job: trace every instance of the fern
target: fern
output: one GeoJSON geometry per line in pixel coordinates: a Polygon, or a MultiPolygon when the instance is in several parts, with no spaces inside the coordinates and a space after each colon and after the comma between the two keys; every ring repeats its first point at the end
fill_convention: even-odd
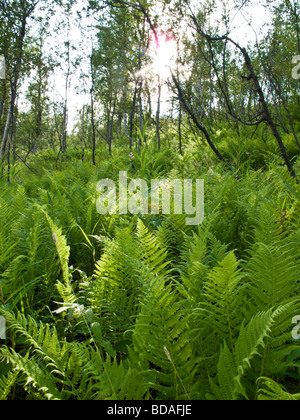
{"type": "Polygon", "coordinates": [[[81,343],[70,343],[70,349],[82,367],[82,376],[77,391],[79,399],[98,400],[105,400],[109,399],[118,400],[136,400],[146,398],[146,387],[141,385],[139,372],[127,362],[118,362],[116,358],[112,361],[110,357],[105,355],[98,349],[91,346],[87,346],[81,343]]]}
{"type": "Polygon", "coordinates": [[[259,310],[266,308],[270,308],[279,304],[293,297],[298,289],[296,280],[299,276],[299,267],[295,260],[295,256],[291,252],[290,248],[288,244],[278,247],[268,246],[261,244],[257,248],[252,258],[249,262],[247,273],[250,279],[249,284],[249,293],[252,299],[253,305],[259,310]]]}
{"type": "Polygon", "coordinates": [[[251,386],[252,381],[245,385],[244,379],[249,369],[252,369],[251,376],[253,376],[257,373],[257,379],[261,374],[267,370],[265,365],[266,360],[270,360],[273,368],[276,362],[276,372],[280,371],[280,365],[289,352],[293,349],[293,345],[287,345],[290,337],[290,320],[295,309],[295,305],[299,308],[299,301],[295,301],[275,309],[271,309],[268,311],[259,313],[252,318],[246,327],[244,323],[232,352],[225,343],[220,354],[218,365],[218,387],[215,382],[211,381],[212,390],[219,399],[231,400],[243,397],[248,399],[252,391],[251,386]],[[280,333],[280,338],[278,338],[278,333],[280,333]]]}
{"type": "Polygon", "coordinates": [[[53,241],[59,258],[64,284],[57,280],[57,288],[59,293],[63,299],[64,303],[76,303],[76,298],[73,293],[72,287],[70,282],[69,269],[69,262],[70,248],[67,244],[66,238],[62,233],[62,229],[57,227],[53,222],[49,216],[43,209],[44,208],[39,207],[40,210],[44,215],[49,225],[51,232],[53,241]]]}
{"type": "Polygon", "coordinates": [[[204,219],[203,224],[198,227],[198,233],[193,232],[193,237],[186,235],[182,254],[183,262],[181,266],[181,278],[186,291],[186,295],[187,299],[191,300],[193,306],[197,306],[202,299],[203,301],[203,285],[209,269],[214,267],[226,256],[227,247],[222,246],[216,239],[211,232],[212,226],[220,214],[216,213],[204,219]]]}
{"type": "MultiPolygon", "coordinates": [[[[169,155],[169,176],[179,178],[202,173],[206,181],[206,218],[200,227],[186,227],[184,215],[137,216],[99,215],[96,208],[96,181],[104,177],[116,179],[123,164],[132,166],[127,155],[120,154],[97,167],[66,160],[59,171],[42,170],[39,179],[31,173],[9,184],[0,181],[0,315],[5,317],[8,329],[5,342],[0,346],[0,399],[83,400],[266,399],[299,400],[298,371],[298,343],[292,340],[292,319],[300,314],[300,302],[298,298],[300,270],[299,188],[283,169],[272,166],[269,171],[240,171],[232,175],[213,167],[208,171],[195,164],[194,149],[187,152],[188,164],[182,158],[178,169],[172,168],[173,156],[169,155]],[[62,305],[57,311],[58,300],[62,305]]],[[[145,148],[135,168],[149,179],[163,174],[162,154],[150,156],[145,148]]]]}
{"type": "Polygon", "coordinates": [[[191,318],[191,324],[193,328],[193,339],[194,351],[200,359],[199,368],[199,376],[204,394],[209,392],[209,378],[215,376],[217,363],[222,346],[225,340],[232,351],[235,343],[238,336],[241,324],[243,320],[244,305],[243,298],[243,291],[245,287],[244,280],[239,264],[233,252],[231,252],[224,257],[217,267],[206,270],[206,274],[203,279],[202,294],[196,307],[196,301],[193,306],[193,310],[191,318]]]}
{"type": "Polygon", "coordinates": [[[18,378],[18,383],[21,384],[25,391],[26,391],[33,396],[37,393],[39,395],[38,399],[57,400],[61,400],[61,395],[58,390],[52,375],[48,373],[44,366],[41,368],[37,362],[32,358],[29,359],[28,354],[24,357],[21,356],[12,349],[5,347],[1,349],[0,357],[11,364],[13,368],[12,373],[4,380],[9,381],[10,376],[16,379],[18,378]]]}
{"type": "Polygon", "coordinates": [[[156,236],[150,233],[141,220],[139,218],[137,226],[137,232],[136,234],[139,242],[140,248],[140,258],[147,266],[151,272],[155,275],[166,271],[166,267],[171,263],[167,259],[168,254],[165,248],[160,245],[156,236]]]}
{"type": "Polygon", "coordinates": [[[251,257],[248,262],[247,273],[249,280],[249,294],[252,301],[252,305],[258,310],[262,310],[276,306],[290,299],[296,294],[298,289],[297,280],[300,274],[299,255],[299,246],[293,249],[292,244],[285,234],[278,232],[279,229],[274,220],[269,212],[261,211],[258,226],[256,230],[256,242],[251,253],[251,257]]]}
{"type": "Polygon", "coordinates": [[[1,377],[0,375],[0,401],[3,400],[1,401],[7,400],[10,394],[18,379],[19,373],[18,371],[11,371],[6,375],[8,376],[1,377]]]}
{"type": "Polygon", "coordinates": [[[90,303],[95,313],[100,319],[102,330],[107,332],[109,341],[117,342],[122,341],[124,332],[128,329],[132,322],[131,317],[135,315],[137,311],[137,299],[140,284],[138,250],[130,229],[117,230],[115,240],[108,242],[105,250],[100,260],[96,263],[95,277],[89,288],[90,303]]]}
{"type": "Polygon", "coordinates": [[[258,393],[258,400],[269,401],[300,401],[300,393],[296,394],[292,394],[288,392],[281,386],[273,380],[269,378],[263,377],[258,379],[260,386],[258,393]]]}
{"type": "Polygon", "coordinates": [[[167,259],[172,262],[173,267],[180,262],[181,256],[181,252],[183,251],[184,235],[191,232],[191,227],[187,227],[185,221],[185,215],[170,215],[163,221],[157,232],[157,236],[161,247],[167,250],[167,259]]]}
{"type": "Polygon", "coordinates": [[[60,364],[63,359],[62,355],[64,350],[59,344],[55,330],[51,333],[50,328],[42,324],[38,325],[31,317],[27,319],[20,314],[16,317],[10,312],[0,310],[5,317],[11,331],[12,331],[21,345],[22,342],[26,349],[23,356],[19,353],[16,353],[12,348],[2,347],[0,351],[0,357],[8,363],[12,364],[12,372],[19,372],[18,383],[25,377],[24,388],[27,389],[30,385],[49,399],[59,399],[58,384],[60,384],[65,376],[60,364]]]}
{"type": "Polygon", "coordinates": [[[42,322],[38,323],[30,317],[25,318],[21,313],[16,316],[8,311],[0,310],[5,317],[15,340],[18,344],[19,349],[18,353],[12,348],[4,346],[0,349],[0,360],[5,361],[11,365],[11,372],[1,381],[7,383],[13,373],[18,373],[15,383],[23,387],[33,397],[39,399],[67,399],[77,393],[82,377],[83,368],[72,352],[72,349],[68,342],[60,342],[56,329],[50,327],[42,322]]]}
{"type": "Polygon", "coordinates": [[[243,287],[241,271],[238,266],[239,264],[233,252],[226,256],[220,264],[220,266],[213,269],[208,273],[208,278],[204,285],[204,293],[205,301],[203,305],[204,312],[204,317],[203,321],[209,325],[213,325],[215,331],[218,331],[219,339],[228,340],[231,348],[233,348],[236,332],[242,318],[243,302],[241,298],[243,291],[243,287]]]}
{"type": "Polygon", "coordinates": [[[51,330],[48,326],[42,323],[38,324],[30,317],[25,318],[20,312],[17,316],[7,311],[4,311],[0,309],[0,311],[5,317],[10,329],[20,338],[29,349],[33,349],[34,353],[40,355],[47,364],[47,366],[51,368],[63,376],[63,375],[56,363],[56,359],[58,359],[65,350],[59,343],[56,331],[55,329],[51,330]]]}
{"type": "Polygon", "coordinates": [[[9,363],[11,367],[9,373],[5,376],[0,378],[0,385],[1,397],[6,399],[10,395],[13,385],[22,386],[33,399],[41,399],[56,400],[74,398],[81,400],[90,399],[94,400],[101,399],[133,399],[145,397],[147,387],[141,385],[139,379],[139,372],[126,361],[119,363],[117,359],[113,360],[98,348],[82,343],[60,343],[56,330],[42,323],[38,324],[31,318],[27,319],[20,314],[16,317],[8,311],[1,311],[8,321],[9,327],[18,342],[18,345],[23,347],[23,351],[17,352],[11,348],[4,346],[0,349],[0,361],[9,363]]]}
{"type": "Polygon", "coordinates": [[[144,285],[144,296],[141,302],[141,310],[137,318],[133,333],[133,340],[134,352],[130,352],[131,364],[138,366],[144,377],[144,383],[148,383],[151,389],[158,391],[162,398],[171,399],[190,398],[193,393],[193,378],[196,372],[197,359],[193,355],[191,340],[191,331],[188,324],[188,317],[184,305],[173,284],[162,276],[156,276],[145,268],[142,273],[144,285]]]}

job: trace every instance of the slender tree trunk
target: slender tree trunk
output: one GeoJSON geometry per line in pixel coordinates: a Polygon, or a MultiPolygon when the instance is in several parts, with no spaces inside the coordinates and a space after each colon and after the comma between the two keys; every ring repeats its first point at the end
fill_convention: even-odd
{"type": "Polygon", "coordinates": [[[109,152],[111,156],[112,154],[112,139],[113,125],[115,114],[116,108],[117,94],[115,94],[114,102],[113,104],[111,116],[108,129],[108,138],[109,152]]]}
{"type": "Polygon", "coordinates": [[[58,121],[55,107],[54,105],[54,115],[55,127],[56,131],[59,141],[60,148],[59,149],[59,156],[63,149],[62,137],[61,128],[59,121],[58,121]]]}
{"type": "Polygon", "coordinates": [[[42,74],[42,70],[39,66],[38,73],[39,77],[38,90],[38,106],[36,122],[36,131],[35,140],[34,150],[35,152],[38,148],[38,144],[42,133],[42,118],[43,114],[42,105],[42,81],[43,83],[42,74]]]}
{"type": "Polygon", "coordinates": [[[129,137],[128,125],[128,121],[127,110],[124,110],[123,115],[123,130],[126,138],[128,139],[129,137]]]}
{"type": "Polygon", "coordinates": [[[7,155],[7,181],[10,183],[11,164],[11,147],[13,139],[14,129],[14,122],[12,119],[12,123],[10,135],[10,139],[8,140],[7,155]]]}
{"type": "Polygon", "coordinates": [[[65,154],[67,150],[67,134],[68,116],[68,111],[67,98],[66,96],[64,107],[63,117],[62,136],[62,143],[61,145],[62,153],[65,154]]]}
{"type": "Polygon", "coordinates": [[[260,102],[264,112],[265,119],[271,130],[276,140],[281,152],[281,154],[288,169],[292,177],[296,179],[297,183],[299,183],[293,166],[287,154],[286,149],[283,142],[281,137],[277,129],[277,127],[273,120],[261,86],[255,71],[253,67],[251,59],[245,48],[242,48],[235,44],[240,49],[243,54],[245,61],[245,63],[249,71],[255,86],[257,94],[259,95],[260,102]]]}
{"type": "Polygon", "coordinates": [[[94,99],[95,81],[94,60],[94,47],[92,47],[92,54],[90,58],[91,81],[92,83],[90,92],[91,102],[91,115],[92,135],[92,161],[94,166],[96,166],[95,152],[96,150],[96,135],[95,124],[94,99]]]}
{"type": "Polygon", "coordinates": [[[156,121],[156,127],[157,139],[158,151],[160,151],[161,147],[160,127],[160,116],[161,98],[161,92],[162,88],[160,76],[158,76],[158,100],[157,104],[156,121]]]}
{"type": "Polygon", "coordinates": [[[0,151],[0,163],[3,161],[7,145],[9,137],[9,132],[11,127],[11,123],[13,116],[15,99],[15,95],[12,91],[11,98],[11,100],[9,109],[8,113],[5,127],[3,135],[2,140],[0,151]]]}
{"type": "Polygon", "coordinates": [[[4,106],[6,98],[6,80],[4,80],[2,81],[3,85],[3,97],[0,101],[0,122],[2,117],[2,116],[4,112],[4,106]]]}
{"type": "Polygon", "coordinates": [[[62,146],[61,144],[62,153],[65,154],[67,150],[67,118],[68,120],[67,113],[67,106],[65,103],[64,110],[63,124],[62,133],[62,146]]]}
{"type": "Polygon", "coordinates": [[[172,72],[172,78],[178,93],[179,100],[181,101],[182,105],[186,111],[190,116],[192,120],[198,129],[203,133],[208,144],[217,157],[226,164],[229,169],[232,169],[232,165],[228,162],[215,146],[213,143],[207,130],[199,121],[197,117],[193,111],[187,103],[183,92],[179,82],[176,78],[172,72]]]}
{"type": "Polygon", "coordinates": [[[130,116],[129,127],[129,144],[130,150],[132,150],[133,138],[134,120],[135,111],[136,105],[136,101],[138,89],[137,81],[135,85],[135,86],[133,99],[131,112],[130,116]]]}
{"type": "MultiPolygon", "coordinates": [[[[140,150],[142,146],[142,138],[144,130],[144,116],[143,112],[142,93],[143,81],[142,77],[140,77],[139,86],[139,126],[140,130],[139,143],[140,150]]],[[[143,138],[143,141],[145,141],[145,138],[143,138]]]]}
{"type": "Polygon", "coordinates": [[[192,19],[200,36],[204,37],[208,42],[211,54],[213,67],[216,75],[230,115],[237,120],[246,125],[258,125],[265,121],[270,128],[276,140],[285,164],[289,171],[291,176],[295,178],[297,183],[299,183],[293,166],[286,151],[284,144],[271,115],[265,96],[258,78],[253,66],[252,61],[246,49],[241,47],[239,44],[227,36],[213,37],[203,31],[195,15],[191,12],[192,19]],[[212,43],[221,41],[224,42],[229,42],[243,54],[245,64],[250,74],[248,80],[252,80],[255,87],[255,91],[259,97],[259,99],[262,109],[261,115],[263,115],[261,119],[254,123],[247,123],[237,116],[233,111],[227,91],[226,80],[225,81],[225,91],[220,80],[214,61],[214,56],[212,50],[212,43]]]}
{"type": "Polygon", "coordinates": [[[179,142],[179,151],[182,156],[182,104],[180,100],[179,105],[179,117],[178,124],[179,142]]]}
{"type": "Polygon", "coordinates": [[[93,91],[91,94],[91,114],[92,132],[92,161],[94,166],[96,166],[96,160],[95,156],[96,148],[96,132],[95,127],[94,108],[94,102],[93,91]]]}
{"type": "Polygon", "coordinates": [[[10,156],[11,146],[11,142],[9,139],[8,143],[7,152],[7,182],[10,183],[10,179],[11,163],[10,156]]]}
{"type": "Polygon", "coordinates": [[[19,48],[18,49],[18,55],[14,69],[12,82],[11,87],[11,95],[10,104],[9,108],[5,127],[4,132],[2,138],[0,150],[0,164],[3,160],[9,136],[9,132],[13,118],[14,111],[17,94],[17,87],[23,58],[24,38],[25,40],[27,22],[28,14],[24,11],[23,11],[21,28],[20,33],[18,39],[19,48]]]}
{"type": "MultiPolygon", "coordinates": [[[[141,149],[143,141],[145,142],[145,136],[143,135],[144,131],[145,121],[144,122],[143,104],[142,99],[143,87],[144,81],[142,75],[139,75],[138,81],[139,93],[139,98],[138,102],[139,106],[139,126],[140,130],[139,143],[139,152],[141,149]]],[[[144,38],[146,29],[145,27],[146,23],[146,19],[151,26],[151,21],[147,15],[145,10],[139,0],[138,1],[139,6],[143,9],[143,12],[144,18],[140,41],[139,46],[139,70],[143,69],[142,68],[142,59],[144,47],[143,46],[142,41],[144,38]]]]}
{"type": "Polygon", "coordinates": [[[87,147],[85,139],[85,104],[82,109],[81,127],[81,134],[80,138],[81,140],[82,154],[81,159],[83,163],[84,160],[85,150],[87,147]]]}
{"type": "Polygon", "coordinates": [[[71,69],[70,56],[70,43],[68,40],[66,44],[67,48],[67,66],[68,64],[67,70],[65,84],[65,95],[64,110],[63,117],[62,138],[62,150],[63,156],[67,151],[67,137],[68,117],[68,103],[69,83],[71,69]]]}

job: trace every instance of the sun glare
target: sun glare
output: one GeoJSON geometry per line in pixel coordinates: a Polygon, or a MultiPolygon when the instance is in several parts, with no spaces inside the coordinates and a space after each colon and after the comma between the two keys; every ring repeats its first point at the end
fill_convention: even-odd
{"type": "Polygon", "coordinates": [[[174,35],[170,32],[162,32],[158,34],[156,40],[154,36],[150,44],[150,56],[152,60],[152,66],[154,71],[163,79],[170,77],[170,70],[174,69],[176,64],[177,52],[177,46],[176,41],[174,35]]]}
{"type": "Polygon", "coordinates": [[[177,70],[177,62],[179,53],[178,50],[178,43],[172,30],[163,31],[158,29],[156,38],[152,33],[147,52],[146,54],[149,60],[146,66],[145,66],[136,73],[136,77],[142,80],[147,80],[148,84],[152,91],[152,99],[155,103],[157,100],[157,94],[159,90],[159,99],[162,113],[169,109],[169,105],[171,98],[169,87],[167,81],[169,81],[171,77],[171,71],[177,70]]]}

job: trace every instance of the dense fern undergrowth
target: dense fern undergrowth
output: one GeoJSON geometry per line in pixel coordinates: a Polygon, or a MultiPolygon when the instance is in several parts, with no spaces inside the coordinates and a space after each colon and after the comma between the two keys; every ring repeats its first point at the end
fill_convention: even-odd
{"type": "MultiPolygon", "coordinates": [[[[12,168],[9,183],[4,177],[0,182],[0,314],[6,321],[6,339],[0,341],[0,399],[117,400],[177,400],[300,399],[300,342],[292,338],[293,318],[300,315],[299,281],[300,277],[300,188],[283,167],[271,159],[262,171],[245,164],[239,165],[230,172],[205,157],[198,159],[194,152],[183,157],[166,151],[155,153],[145,150],[131,161],[127,154],[104,160],[95,167],[74,157],[59,163],[38,155],[25,165],[12,168]],[[148,180],[156,178],[200,178],[205,180],[205,219],[201,226],[185,226],[185,215],[114,215],[100,216],[96,208],[96,184],[102,178],[118,179],[120,170],[127,170],[130,177],[148,180]]],[[[299,159],[294,164],[299,175],[299,159]]]]}

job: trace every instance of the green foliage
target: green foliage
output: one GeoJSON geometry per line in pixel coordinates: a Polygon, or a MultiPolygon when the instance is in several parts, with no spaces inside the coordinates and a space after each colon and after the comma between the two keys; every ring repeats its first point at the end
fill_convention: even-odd
{"type": "Polygon", "coordinates": [[[152,38],[153,27],[161,28],[160,16],[153,9],[154,2],[99,2],[92,0],[80,12],[75,1],[0,0],[0,55],[5,55],[8,77],[0,83],[1,176],[0,181],[0,316],[6,320],[6,339],[0,338],[0,400],[194,400],[300,400],[299,340],[292,338],[293,320],[300,316],[300,186],[286,168],[290,159],[300,180],[300,157],[299,82],[294,73],[295,51],[299,50],[299,2],[267,1],[261,5],[270,17],[265,30],[245,49],[219,35],[239,13],[251,20],[252,1],[236,2],[235,7],[226,6],[216,27],[211,27],[218,2],[195,2],[195,17],[169,0],[157,3],[172,30],[158,32],[160,48],[168,46],[174,56],[170,63],[163,62],[152,38]],[[108,178],[118,183],[120,171],[127,171],[129,179],[143,178],[149,185],[152,179],[205,179],[205,219],[201,226],[186,226],[186,215],[100,215],[97,211],[97,181],[108,178]],[[71,81],[80,71],[78,94],[88,96],[91,101],[79,110],[72,134],[67,129],[71,81]],[[48,84],[58,66],[64,75],[66,90],[50,101],[48,84]],[[60,42],[57,30],[49,31],[55,26],[64,32],[66,42],[55,48],[55,61],[48,47],[60,42]],[[81,31],[80,50],[70,36],[74,21],[81,31]],[[182,33],[182,20],[187,21],[192,35],[189,40],[182,33]],[[164,77],[168,66],[174,77],[164,77]],[[91,64],[87,74],[83,71],[84,63],[91,64]],[[221,160],[228,162],[224,170],[221,160]]]}
{"type": "Polygon", "coordinates": [[[276,400],[281,401],[295,401],[300,400],[300,394],[293,394],[289,393],[285,390],[279,384],[272,380],[268,378],[261,378],[259,379],[261,388],[259,390],[258,400],[268,401],[272,401],[276,400]]]}
{"type": "MultiPolygon", "coordinates": [[[[122,215],[100,216],[96,210],[96,185],[99,176],[110,176],[117,181],[118,173],[111,161],[95,168],[79,162],[65,163],[65,168],[57,171],[45,170],[39,177],[26,171],[22,178],[10,184],[0,180],[0,315],[6,319],[7,333],[0,349],[0,399],[70,400],[195,399],[299,399],[299,343],[292,339],[292,319],[300,314],[300,303],[298,297],[300,268],[299,187],[285,171],[272,163],[268,171],[248,171],[240,174],[223,172],[217,168],[208,170],[203,176],[206,184],[206,218],[200,227],[185,226],[185,215],[129,216],[122,215]]],[[[144,162],[140,168],[147,178],[157,171],[152,164],[160,159],[149,158],[146,151],[141,157],[144,162]]],[[[183,176],[182,168],[174,168],[167,178],[183,176]]],[[[194,176],[194,166],[189,169],[194,176]]]]}

